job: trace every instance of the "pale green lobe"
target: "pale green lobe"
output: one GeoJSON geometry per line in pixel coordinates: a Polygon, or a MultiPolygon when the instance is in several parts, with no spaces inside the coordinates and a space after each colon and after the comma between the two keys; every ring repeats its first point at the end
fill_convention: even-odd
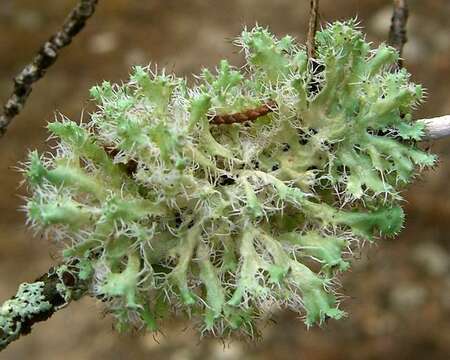
{"type": "Polygon", "coordinates": [[[44,203],[32,202],[28,204],[29,217],[34,221],[41,223],[45,226],[60,224],[68,225],[75,228],[81,227],[91,221],[91,217],[94,216],[91,212],[82,205],[71,200],[65,199],[61,199],[61,202],[44,203]]]}
{"type": "Polygon", "coordinates": [[[343,311],[339,310],[335,307],[336,301],[335,296],[325,291],[325,281],[312,272],[309,268],[299,263],[291,261],[290,265],[291,269],[291,273],[290,277],[293,282],[297,284],[302,294],[303,305],[306,311],[306,315],[305,324],[309,326],[317,323],[321,324],[327,317],[338,319],[342,318],[345,314],[343,311]]]}
{"type": "Polygon", "coordinates": [[[87,130],[72,122],[54,122],[48,124],[48,128],[53,134],[57,136],[63,141],[71,145],[73,148],[79,155],[91,160],[103,169],[105,175],[110,176],[115,186],[118,185],[123,181],[121,170],[113,162],[104,149],[93,141],[93,136],[87,132],[87,130]]]}
{"type": "Polygon", "coordinates": [[[398,59],[398,54],[394,48],[386,46],[387,45],[382,44],[377,50],[375,54],[372,58],[367,65],[367,71],[371,77],[378,73],[383,66],[391,65],[395,63],[398,59]]]}
{"type": "Polygon", "coordinates": [[[225,294],[219,279],[216,268],[211,263],[209,260],[209,252],[205,245],[201,243],[198,247],[197,254],[199,258],[200,278],[204,284],[207,291],[207,295],[206,299],[209,308],[205,315],[205,321],[207,328],[212,329],[216,319],[220,317],[225,301],[225,294]]]}
{"type": "Polygon", "coordinates": [[[197,98],[192,100],[190,112],[190,128],[196,125],[202,125],[205,121],[208,110],[209,111],[211,104],[211,97],[207,95],[202,95],[197,98]]]}
{"type": "Polygon", "coordinates": [[[280,235],[280,241],[287,241],[300,247],[301,253],[319,260],[323,266],[324,269],[331,269],[338,267],[342,272],[349,268],[350,264],[346,261],[342,259],[343,252],[349,244],[346,239],[332,236],[321,236],[318,232],[312,231],[304,234],[296,232],[290,232],[280,235]]]}
{"type": "Polygon", "coordinates": [[[108,298],[109,297],[121,296],[125,299],[125,303],[128,308],[134,308],[138,307],[136,300],[137,285],[139,277],[140,267],[140,259],[138,254],[132,253],[127,255],[128,258],[125,269],[119,273],[109,273],[105,282],[102,286],[100,292],[108,298]]]}
{"type": "Polygon", "coordinates": [[[181,297],[183,301],[186,305],[190,305],[195,304],[195,299],[193,295],[189,289],[187,277],[187,272],[197,244],[200,240],[200,226],[198,225],[188,230],[186,235],[182,242],[178,246],[177,252],[179,257],[178,263],[174,270],[172,271],[171,276],[178,287],[181,297]]]}

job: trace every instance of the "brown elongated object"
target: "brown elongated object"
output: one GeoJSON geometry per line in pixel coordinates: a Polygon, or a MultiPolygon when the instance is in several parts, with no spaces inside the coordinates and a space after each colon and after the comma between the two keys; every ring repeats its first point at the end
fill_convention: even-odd
{"type": "Polygon", "coordinates": [[[240,123],[244,123],[248,121],[254,121],[260,117],[274,111],[276,107],[276,101],[269,100],[264,104],[256,108],[246,110],[241,112],[230,114],[214,115],[210,120],[210,124],[218,125],[227,124],[240,123]]]}

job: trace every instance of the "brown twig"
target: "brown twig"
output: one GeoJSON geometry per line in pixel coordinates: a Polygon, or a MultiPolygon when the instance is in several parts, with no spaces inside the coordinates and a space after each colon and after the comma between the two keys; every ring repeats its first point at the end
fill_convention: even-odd
{"type": "Polygon", "coordinates": [[[309,60],[315,58],[315,37],[318,25],[318,18],[319,0],[310,0],[310,8],[309,21],[307,37],[307,51],[309,60]]]}
{"type": "Polygon", "coordinates": [[[78,4],[71,12],[63,24],[62,29],[52,36],[49,40],[44,43],[30,64],[25,66],[21,72],[14,78],[14,88],[12,93],[6,102],[3,108],[3,113],[0,117],[0,137],[4,135],[8,126],[16,115],[22,110],[28,97],[31,93],[33,84],[43,77],[46,71],[56,60],[61,49],[70,44],[72,40],[84,27],[86,22],[94,13],[98,0],[79,0],[78,4]]]}
{"type": "Polygon", "coordinates": [[[40,308],[34,304],[32,305],[33,300],[28,296],[24,298],[20,295],[20,291],[13,297],[0,306],[0,352],[4,349],[12,342],[16,340],[21,336],[26,335],[30,333],[34,324],[48,319],[57,311],[65,307],[70,301],[80,299],[87,291],[87,282],[79,279],[77,267],[69,264],[52,267],[47,273],[40,277],[34,282],[30,284],[22,284],[23,287],[37,285],[42,289],[41,294],[40,303],[45,305],[40,308]]]}
{"type": "Polygon", "coordinates": [[[210,124],[218,125],[227,124],[227,125],[235,123],[243,123],[249,121],[253,121],[262,116],[274,111],[276,104],[274,101],[269,101],[259,107],[232,114],[216,115],[210,119],[210,124]]]}
{"type": "Polygon", "coordinates": [[[407,0],[393,0],[393,11],[389,35],[389,44],[395,48],[396,48],[399,53],[400,57],[398,61],[398,66],[400,69],[403,65],[402,55],[404,46],[407,41],[407,35],[406,26],[408,18],[408,9],[407,0]]]}

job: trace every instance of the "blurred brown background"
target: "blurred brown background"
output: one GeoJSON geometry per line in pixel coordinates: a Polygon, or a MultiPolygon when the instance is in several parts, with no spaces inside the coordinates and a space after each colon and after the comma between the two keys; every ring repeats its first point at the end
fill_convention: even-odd
{"type": "MultiPolygon", "coordinates": [[[[439,168],[425,173],[406,193],[407,226],[399,238],[381,241],[367,249],[342,280],[346,298],[342,306],[350,315],[342,321],[331,321],[322,328],[307,329],[292,313],[280,313],[275,323],[263,328],[263,340],[253,345],[236,341],[224,344],[216,340],[202,340],[182,322],[176,322],[155,340],[152,335],[136,336],[118,335],[111,330],[111,318],[101,316],[101,305],[88,298],[72,304],[48,321],[35,327],[32,334],[16,342],[0,355],[0,359],[65,359],[167,359],[171,360],[206,359],[446,359],[450,359],[450,187],[450,139],[432,144],[432,148],[440,157],[439,168]]],[[[26,189],[17,187],[22,177],[12,168],[25,159],[28,149],[46,150],[46,124],[58,110],[74,120],[79,119],[83,108],[90,109],[87,99],[90,86],[104,79],[119,81],[126,78],[131,64],[147,64],[151,61],[183,75],[198,73],[201,66],[214,67],[222,57],[229,57],[236,66],[243,60],[230,42],[245,25],[264,24],[278,35],[289,33],[304,41],[309,7],[309,0],[103,0],[86,28],[62,54],[45,78],[36,85],[24,111],[13,123],[5,138],[0,141],[0,301],[12,296],[20,282],[31,280],[48,269],[56,256],[48,242],[34,235],[24,227],[24,214],[16,210],[24,203],[19,197],[26,189]]],[[[450,0],[410,1],[409,41],[405,50],[406,65],[413,75],[414,81],[422,83],[429,91],[428,101],[418,110],[416,117],[450,114],[450,0]]],[[[12,77],[30,60],[37,49],[60,25],[76,0],[0,0],[0,102],[10,93],[12,77]]],[[[321,17],[324,22],[358,16],[370,40],[378,43],[387,38],[391,9],[389,0],[321,0],[321,17]]]]}

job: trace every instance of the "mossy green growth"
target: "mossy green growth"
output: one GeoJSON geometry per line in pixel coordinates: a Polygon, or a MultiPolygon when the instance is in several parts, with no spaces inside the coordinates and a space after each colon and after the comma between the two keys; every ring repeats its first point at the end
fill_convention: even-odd
{"type": "Polygon", "coordinates": [[[334,23],[317,34],[316,67],[307,60],[305,49],[288,36],[279,40],[260,26],[243,32],[236,42],[244,51],[247,65],[239,71],[223,59],[215,73],[205,69],[194,86],[173,75],[155,74],[149,68],[135,67],[128,82],[120,85],[107,82],[92,88],[91,94],[99,107],[87,123],[79,124],[66,120],[49,124],[49,129],[59,140],[54,157],[41,157],[35,152],[31,153],[26,173],[32,194],[27,205],[29,221],[64,243],[64,260],[80,264],[81,272],[92,281],[92,295],[102,298],[118,320],[119,330],[133,326],[156,330],[163,318],[181,312],[194,318],[203,332],[224,335],[234,331],[255,334],[254,321],[268,317],[276,308],[289,308],[302,314],[307,325],[320,324],[328,317],[339,319],[344,315],[334,294],[337,274],[349,268],[352,252],[361,241],[394,235],[402,228],[401,190],[421,168],[433,165],[435,157],[419,149],[416,145],[424,129],[411,120],[411,111],[421,101],[423,90],[410,82],[407,70],[391,71],[399,55],[386,44],[372,50],[353,21],[334,23]],[[215,126],[210,121],[214,116],[236,113],[259,107],[270,103],[273,111],[250,123],[215,126]]]}

